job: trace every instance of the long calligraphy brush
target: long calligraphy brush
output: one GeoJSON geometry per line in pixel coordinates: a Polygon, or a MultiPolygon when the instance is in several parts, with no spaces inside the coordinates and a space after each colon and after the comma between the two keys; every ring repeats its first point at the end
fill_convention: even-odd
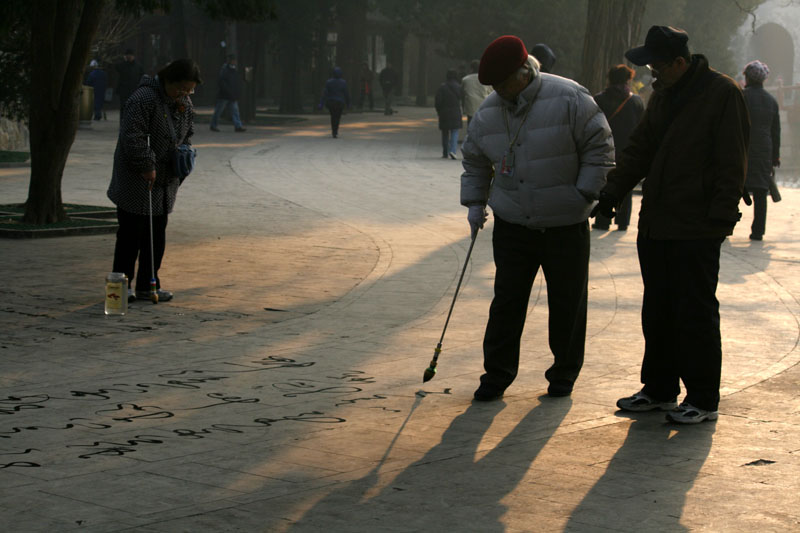
{"type": "Polygon", "coordinates": [[[432,379],[435,375],[438,361],[441,351],[442,343],[459,291],[474,246],[478,231],[475,231],[472,236],[471,242],[468,250],[458,283],[450,307],[442,333],[438,343],[435,349],[434,354],[429,366],[424,372],[423,379],[423,383],[432,379]]]}

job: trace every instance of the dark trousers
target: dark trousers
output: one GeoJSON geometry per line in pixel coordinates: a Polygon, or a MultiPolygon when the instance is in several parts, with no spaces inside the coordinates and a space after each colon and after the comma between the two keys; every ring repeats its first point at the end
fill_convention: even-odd
{"type": "Polygon", "coordinates": [[[655,240],[639,235],[636,241],[644,287],[642,310],[642,327],[645,340],[645,350],[640,379],[644,385],[643,391],[650,396],[665,401],[675,398],[679,393],[681,379],[687,391],[685,401],[700,409],[713,410],[718,409],[722,353],[721,348],[719,303],[715,294],[718,281],[720,250],[723,239],[673,240],[655,240]]]}
{"type": "Polygon", "coordinates": [[[767,205],[768,189],[752,189],[750,192],[752,196],[754,212],[754,219],[751,226],[751,235],[755,237],[764,237],[767,212],[767,205]]]}
{"type": "Polygon", "coordinates": [[[554,357],[554,364],[544,373],[548,382],[563,381],[574,383],[583,365],[587,312],[588,274],[590,243],[588,221],[566,226],[535,230],[507,222],[495,216],[493,247],[496,270],[494,289],[495,295],[490,308],[490,314],[484,339],[484,367],[486,371],[480,381],[501,389],[510,385],[517,375],[520,352],[520,341],[527,313],[530,294],[535,277],[541,266],[546,281],[549,311],[549,345],[554,357]]]}
{"type": "Polygon", "coordinates": [[[392,103],[393,105],[393,94],[392,89],[383,88],[384,102],[384,115],[391,115],[394,113],[392,103]]]}
{"type": "Polygon", "coordinates": [[[338,134],[338,131],[341,117],[343,112],[344,107],[344,103],[336,100],[329,100],[326,105],[330,113],[331,121],[331,126],[332,134],[335,138],[338,134]]]}
{"type": "MultiPolygon", "coordinates": [[[[149,291],[150,287],[151,273],[149,216],[130,213],[118,208],[117,215],[119,224],[114,253],[113,272],[124,272],[128,276],[129,284],[133,280],[137,257],[139,261],[138,273],[136,277],[135,290],[140,291],[149,291]]],[[[165,249],[165,231],[168,219],[168,214],[153,216],[153,239],[154,265],[156,273],[157,288],[160,288],[160,281],[157,274],[160,268],[165,249]]]]}
{"type": "MultiPolygon", "coordinates": [[[[622,200],[616,211],[616,214],[614,220],[619,228],[627,228],[630,223],[632,208],[632,192],[629,192],[622,200]]],[[[595,219],[594,227],[601,229],[609,229],[610,223],[610,219],[598,213],[595,219]]]]}

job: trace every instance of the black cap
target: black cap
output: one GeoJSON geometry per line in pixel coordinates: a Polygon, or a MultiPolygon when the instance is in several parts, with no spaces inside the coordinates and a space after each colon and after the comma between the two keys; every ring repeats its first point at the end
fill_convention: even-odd
{"type": "Polygon", "coordinates": [[[540,72],[550,73],[556,61],[556,56],[550,47],[542,42],[533,46],[530,51],[530,54],[534,56],[540,63],[540,72]]]}
{"type": "Polygon", "coordinates": [[[688,35],[685,31],[671,27],[665,26],[652,26],[648,32],[643,46],[630,49],[625,53],[625,57],[635,65],[642,66],[658,61],[668,61],[680,56],[688,56],[688,35]]]}

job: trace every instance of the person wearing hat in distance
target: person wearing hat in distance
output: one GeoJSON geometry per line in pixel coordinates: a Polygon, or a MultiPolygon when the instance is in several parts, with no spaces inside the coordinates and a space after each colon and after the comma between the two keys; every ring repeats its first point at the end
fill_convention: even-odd
{"type": "Polygon", "coordinates": [[[499,399],[517,376],[522,335],[533,281],[540,267],[546,279],[549,311],[549,345],[555,360],[545,373],[550,396],[569,396],[583,364],[586,326],[590,237],[588,216],[614,162],[612,130],[588,90],[571,80],[540,72],[538,60],[529,55],[522,40],[510,35],[497,38],[484,50],[479,67],[479,81],[495,88],[472,117],[462,149],[464,171],[461,178],[461,204],[468,207],[468,219],[473,235],[485,224],[487,201],[494,214],[493,249],[496,271],[493,297],[483,344],[485,372],[474,395],[476,401],[499,399]]]}
{"type": "Polygon", "coordinates": [[[717,418],[720,395],[721,353],[719,302],[716,297],[721,244],[741,217],[738,207],[744,187],[750,124],[742,91],[734,80],[710,68],[705,56],[689,54],[687,33],[668,26],[651,26],[643,45],[629,50],[624,54],[633,64],[650,67],[655,79],[654,90],[644,114],[618,159],[592,215],[600,213],[612,219],[620,200],[645,176],[638,225],[637,247],[643,283],[642,324],[645,346],[641,374],[642,389],[632,396],[619,399],[616,406],[625,411],[667,410],[667,420],[679,423],[696,423],[717,418]],[[686,388],[685,400],[677,406],[681,380],[686,388]]]}
{"type": "Polygon", "coordinates": [[[744,95],[751,121],[751,135],[748,152],[747,174],[745,184],[746,192],[744,198],[748,205],[753,204],[754,216],[749,239],[761,241],[765,232],[767,209],[767,198],[775,167],[780,166],[780,137],[781,133],[778,103],[773,96],[763,89],[763,84],[769,74],[769,68],[765,63],[755,60],[747,64],[743,72],[745,79],[744,95]],[[747,200],[752,193],[752,202],[747,200]]]}
{"type": "Polygon", "coordinates": [[[133,49],[127,49],[123,57],[123,61],[116,65],[117,77],[117,91],[120,101],[120,123],[121,125],[127,100],[138,87],[141,79],[144,74],[144,70],[135,60],[135,55],[133,49]]]}

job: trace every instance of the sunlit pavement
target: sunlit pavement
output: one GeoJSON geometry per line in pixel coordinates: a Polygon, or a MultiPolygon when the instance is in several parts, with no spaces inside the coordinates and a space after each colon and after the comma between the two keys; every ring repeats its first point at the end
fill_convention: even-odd
{"type": "MultiPolygon", "coordinates": [[[[113,255],[114,235],[0,241],[0,311],[0,528],[5,531],[572,531],[787,531],[800,529],[800,417],[798,229],[800,190],[784,188],[782,203],[770,204],[765,241],[748,241],[751,209],[723,248],[719,290],[724,356],[720,420],[686,428],[665,423],[662,412],[629,417],[616,411],[615,400],[637,390],[643,344],[639,324],[641,285],[635,246],[636,231],[593,233],[586,364],[571,398],[549,399],[543,372],[549,366],[546,291],[540,275],[536,282],[525,332],[520,374],[501,402],[470,403],[482,369],[481,342],[492,292],[491,223],[480,233],[444,341],[436,378],[421,382],[440,335],[469,243],[465,209],[459,206],[460,163],[442,159],[433,109],[401,108],[396,116],[355,112],[344,116],[339,138],[331,138],[326,114],[280,127],[250,127],[244,134],[223,123],[219,134],[197,125],[198,169],[185,181],[169,223],[161,283],[176,294],[170,303],[134,302],[125,317],[103,316],[103,285],[113,255]]],[[[64,202],[104,205],[117,131],[116,114],[79,132],[62,182],[64,202]]],[[[27,168],[3,168],[0,173],[3,203],[24,202],[28,183],[27,168]]]]}

